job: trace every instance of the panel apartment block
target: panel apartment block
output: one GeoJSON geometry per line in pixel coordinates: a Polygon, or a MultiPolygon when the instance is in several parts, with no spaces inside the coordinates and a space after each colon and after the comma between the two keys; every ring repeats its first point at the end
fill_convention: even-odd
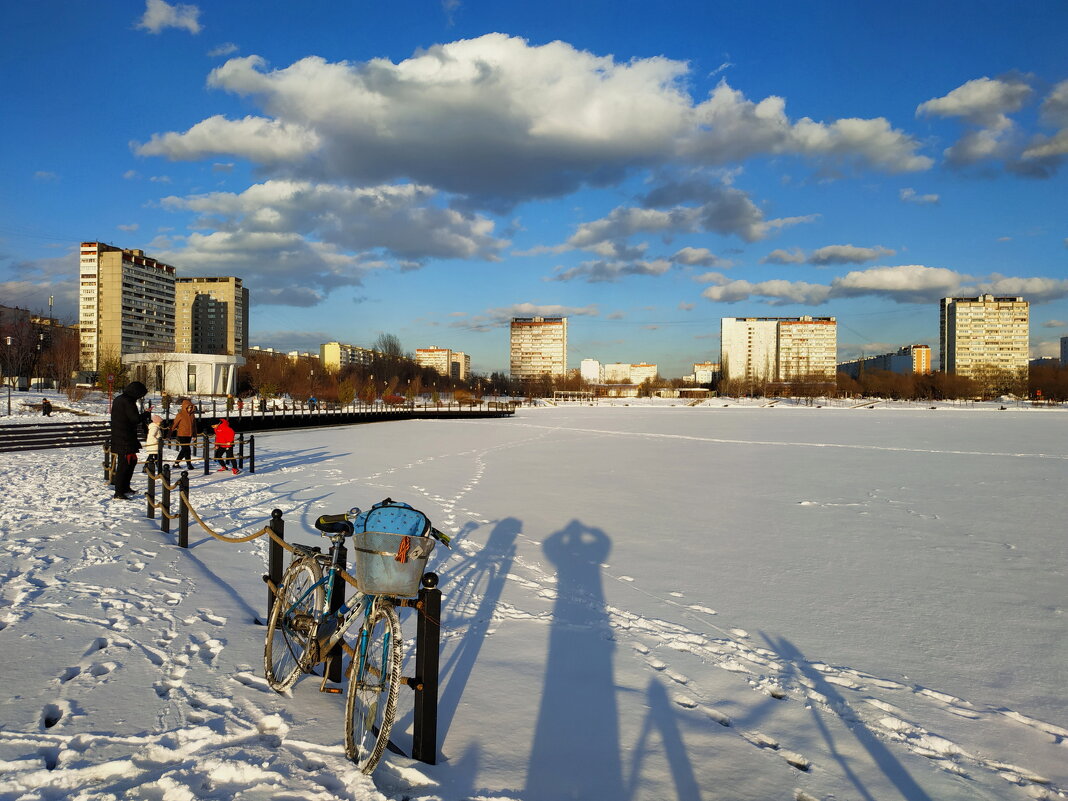
{"type": "Polygon", "coordinates": [[[790,382],[812,377],[833,382],[837,360],[837,326],[835,317],[802,316],[794,318],[721,318],[721,371],[724,379],[739,379],[751,381],[790,382]]]}
{"type": "Polygon", "coordinates": [[[97,371],[102,358],[115,358],[134,353],[173,352],[175,336],[175,268],[146,256],[142,250],[127,250],[97,242],[82,242],[80,248],[79,271],[79,309],[80,363],[83,370],[97,371]]]}
{"type": "Polygon", "coordinates": [[[567,361],[567,317],[518,317],[511,320],[510,353],[510,371],[512,377],[521,380],[537,378],[544,375],[565,376],[567,361]]]}
{"type": "Polygon", "coordinates": [[[245,351],[248,341],[248,317],[249,295],[240,278],[232,277],[201,277],[177,278],[175,282],[175,352],[224,355],[240,355],[245,351]]]}
{"type": "Polygon", "coordinates": [[[335,373],[348,366],[366,367],[372,364],[374,353],[372,349],[334,341],[320,345],[320,363],[323,368],[335,373]]]}
{"type": "Polygon", "coordinates": [[[997,297],[987,294],[972,298],[943,298],[940,303],[940,367],[944,372],[978,379],[993,371],[1006,371],[1025,376],[1029,359],[1029,303],[1021,297],[997,297]]]}

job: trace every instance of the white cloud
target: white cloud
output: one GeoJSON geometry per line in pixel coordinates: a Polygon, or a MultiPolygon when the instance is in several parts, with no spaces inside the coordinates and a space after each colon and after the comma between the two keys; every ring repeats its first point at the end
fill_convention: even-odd
{"type": "Polygon", "coordinates": [[[1020,110],[1033,94],[1033,90],[1023,78],[1015,76],[993,79],[986,77],[971,80],[953,90],[943,97],[933,98],[920,104],[916,111],[917,116],[924,115],[961,118],[975,125],[987,128],[1004,127],[1008,122],[1006,115],[1020,110]]]}
{"type": "Polygon", "coordinates": [[[685,90],[691,67],[684,62],[658,57],[617,62],[612,56],[598,56],[559,41],[537,46],[499,33],[430,47],[403,61],[331,62],[312,56],[272,71],[258,55],[231,59],[210,74],[209,86],[250,98],[265,114],[236,122],[214,116],[185,131],[156,134],[138,152],[189,160],[229,153],[301,177],[361,183],[411,179],[489,203],[568,194],[583,185],[612,185],[631,169],[687,162],[722,164],[752,157],[791,154],[813,159],[820,165],[856,165],[895,172],[928,168],[931,160],[915,154],[920,144],[882,119],[845,119],[827,123],[787,119],[780,97],[753,103],[723,82],[706,101],[697,104],[685,90]]]}
{"type": "Polygon", "coordinates": [[[1021,296],[1032,303],[1043,303],[1068,297],[1068,279],[1059,279],[1040,277],[1008,277],[994,274],[987,280],[979,283],[978,287],[981,292],[1005,296],[1021,296]]]}
{"type": "Polygon", "coordinates": [[[912,188],[902,188],[899,192],[899,198],[905,202],[922,205],[938,205],[941,197],[937,194],[919,194],[912,188]]]}
{"type": "Polygon", "coordinates": [[[1055,320],[1049,320],[1043,323],[1041,327],[1048,328],[1068,328],[1068,321],[1064,320],[1055,320]]]}
{"type": "Polygon", "coordinates": [[[199,21],[200,9],[194,5],[176,4],[172,5],[162,0],[147,0],[145,12],[136,27],[144,29],[154,34],[158,34],[167,28],[177,28],[186,30],[193,34],[197,34],[202,30],[199,21]]]}
{"type": "Polygon", "coordinates": [[[601,219],[581,224],[567,242],[570,247],[589,250],[604,242],[618,242],[637,234],[658,234],[665,236],[676,234],[705,232],[737,236],[749,242],[766,238],[772,230],[795,224],[813,221],[815,215],[765,220],[763,213],[744,191],[731,187],[709,187],[703,204],[696,206],[676,206],[666,209],[618,207],[601,219]]]}
{"type": "Polygon", "coordinates": [[[437,194],[429,187],[410,184],[355,188],[299,181],[272,180],[253,186],[239,194],[222,192],[184,197],[167,197],[162,202],[164,207],[173,210],[189,210],[205,215],[199,225],[234,231],[285,233],[295,232],[349,251],[379,249],[398,259],[421,260],[431,258],[495,259],[507,242],[493,236],[494,223],[485,217],[436,206],[437,194]]]}
{"type": "Polygon", "coordinates": [[[208,56],[214,58],[232,55],[234,53],[238,51],[238,46],[231,42],[226,42],[217,46],[208,52],[208,56]]]}
{"type": "Polygon", "coordinates": [[[806,259],[805,253],[798,248],[793,248],[789,250],[783,249],[775,249],[761,259],[761,263],[790,264],[797,264],[804,263],[806,259]]]}
{"type": "Polygon", "coordinates": [[[313,153],[319,146],[320,140],[317,134],[301,126],[260,117],[249,116],[235,121],[216,115],[196,124],[185,133],[154,134],[148,142],[142,145],[133,144],[137,153],[144,156],[165,155],[172,160],[194,160],[213,155],[234,155],[267,165],[278,165],[300,159],[313,153]]]}
{"type": "Polygon", "coordinates": [[[139,230],[139,224],[135,223],[129,224],[123,224],[117,225],[117,228],[125,232],[133,232],[139,230]]]}
{"type": "Polygon", "coordinates": [[[716,284],[702,291],[702,296],[714,302],[737,302],[755,297],[764,299],[772,305],[800,304],[807,305],[820,305],[832,299],[870,295],[882,296],[900,303],[932,303],[943,297],[956,293],[969,277],[951,270],[915,265],[905,265],[892,267],[877,267],[850,272],[834,279],[828,284],[817,284],[801,281],[774,280],[755,283],[742,280],[731,280],[721,274],[709,273],[699,279],[716,284]]]}
{"type": "Polygon", "coordinates": [[[123,173],[122,177],[126,180],[134,180],[140,178],[140,174],[136,170],[130,169],[123,173]]]}
{"type": "Polygon", "coordinates": [[[664,259],[654,260],[620,261],[601,260],[584,262],[575,268],[558,268],[558,274],[549,279],[555,281],[569,281],[581,278],[590,283],[614,282],[625,276],[635,275],[658,276],[664,274],[672,268],[672,261],[664,259]]]}
{"type": "Polygon", "coordinates": [[[833,245],[822,247],[812,252],[807,259],[808,263],[816,265],[857,264],[869,261],[878,260],[886,256],[891,256],[895,254],[894,250],[879,246],[873,247],[857,247],[849,244],[847,245],[833,245]]]}
{"type": "Polygon", "coordinates": [[[785,100],[775,95],[754,103],[722,81],[705,101],[694,108],[694,117],[697,127],[684,144],[684,151],[710,163],[724,163],[741,160],[758,154],[797,155],[823,160],[831,164],[854,164],[890,172],[904,172],[928,169],[933,163],[928,157],[915,155],[919,145],[915,139],[895,129],[883,118],[868,119],[846,118],[827,124],[803,118],[792,124],[785,112],[785,100]]]}
{"type": "Polygon", "coordinates": [[[692,311],[696,308],[696,304],[687,302],[680,302],[677,308],[681,311],[692,311]]]}
{"type": "Polygon", "coordinates": [[[412,270],[431,258],[495,259],[508,243],[493,236],[494,223],[484,217],[441,207],[432,188],[412,185],[368,187],[359,189],[297,181],[266,181],[240,193],[215,193],[162,199],[163,208],[173,211],[189,211],[200,215],[193,225],[214,233],[195,233],[184,239],[160,239],[153,245],[164,252],[157,257],[204,274],[222,271],[254,278],[257,289],[254,301],[314,306],[336,287],[360,285],[367,272],[391,266],[412,270]]]}
{"type": "Polygon", "coordinates": [[[725,262],[709,250],[705,248],[684,247],[675,253],[671,258],[672,262],[689,266],[697,266],[706,267],[717,266],[726,267],[730,266],[729,262],[725,262]]]}
{"type": "Polygon", "coordinates": [[[38,181],[49,183],[59,181],[59,175],[50,171],[36,171],[34,174],[34,179],[38,181]]]}

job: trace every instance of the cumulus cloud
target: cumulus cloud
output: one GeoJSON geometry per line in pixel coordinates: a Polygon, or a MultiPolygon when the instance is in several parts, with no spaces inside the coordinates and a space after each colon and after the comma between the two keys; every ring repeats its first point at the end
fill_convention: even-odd
{"type": "Polygon", "coordinates": [[[981,292],[1004,296],[1021,296],[1032,303],[1043,303],[1068,297],[1068,279],[1059,279],[1040,277],[1008,277],[995,274],[988,279],[979,283],[978,287],[981,292]]]}
{"type": "MultiPolygon", "coordinates": [[[[744,191],[731,187],[715,186],[705,188],[701,204],[696,206],[675,206],[665,209],[648,207],[649,196],[644,207],[618,207],[601,219],[581,224],[567,242],[568,247],[590,250],[605,242],[619,242],[638,234],[657,234],[668,237],[686,233],[715,233],[723,235],[735,235],[748,242],[764,239],[775,229],[816,219],[814,215],[766,220],[763,213],[744,191]]],[[[657,195],[656,200],[665,198],[657,195]]]]}
{"type": "Polygon", "coordinates": [[[672,261],[664,259],[655,260],[619,261],[596,260],[584,262],[577,267],[569,268],[557,268],[559,273],[548,280],[567,281],[582,279],[589,283],[615,282],[624,276],[636,275],[657,276],[664,274],[672,267],[672,261]]]}
{"type": "Polygon", "coordinates": [[[332,62],[308,56],[282,69],[271,69],[258,55],[231,59],[210,73],[208,86],[249,98],[264,114],[236,121],[214,116],[184,131],[156,134],[137,152],[175,159],[195,159],[230,154],[299,177],[369,183],[405,179],[428,184],[489,204],[568,194],[584,185],[601,186],[615,184],[631,169],[680,163],[716,165],[758,156],[798,155],[822,165],[856,165],[893,172],[926,169],[932,161],[916,154],[919,142],[892,128],[885,119],[844,119],[827,123],[787,119],[781,97],[754,103],[722,82],[706,101],[698,103],[686,92],[689,64],[659,56],[622,62],[581,50],[561,41],[533,47],[521,38],[491,34],[428,48],[403,61],[332,62]]]}
{"type": "Polygon", "coordinates": [[[1049,320],[1043,323],[1041,327],[1048,328],[1068,328],[1068,321],[1062,320],[1055,320],[1049,320]]]}
{"type": "Polygon", "coordinates": [[[846,118],[827,124],[804,118],[792,123],[785,113],[785,100],[774,95],[754,104],[722,80],[708,99],[694,108],[695,130],[688,132],[682,146],[685,153],[708,163],[719,164],[742,160],[760,154],[805,156],[831,164],[850,164],[892,172],[908,172],[928,169],[933,163],[929,158],[917,155],[918,144],[915,139],[895,129],[883,118],[868,119],[846,118]]]}
{"type": "Polygon", "coordinates": [[[775,249],[761,259],[761,263],[788,264],[797,264],[804,263],[807,258],[802,250],[798,248],[794,248],[789,250],[783,249],[775,249]]]}
{"type": "Polygon", "coordinates": [[[355,188],[301,181],[272,180],[253,186],[239,194],[222,192],[184,197],[167,197],[162,202],[164,208],[189,210],[203,215],[198,225],[232,231],[283,233],[298,233],[349,251],[380,250],[390,257],[419,261],[431,258],[495,259],[507,242],[493,236],[494,222],[482,216],[464,213],[437,205],[437,194],[429,187],[410,184],[355,188]]]}
{"type": "Polygon", "coordinates": [[[438,205],[436,192],[426,187],[412,185],[353,188],[299,181],[268,181],[238,193],[221,192],[184,197],[170,196],[160,202],[166,210],[192,212],[199,215],[193,227],[212,230],[212,234],[195,233],[184,239],[163,239],[154,244],[165,251],[158,257],[203,275],[221,271],[255,278],[257,302],[306,306],[318,304],[333,288],[360,285],[368,272],[392,266],[411,270],[431,258],[495,259],[508,242],[493,237],[494,222],[481,216],[464,213],[438,205]]]}
{"type": "Polygon", "coordinates": [[[1019,111],[1034,93],[1031,87],[1020,75],[996,79],[985,77],[971,80],[941,97],[931,99],[920,104],[916,109],[917,116],[926,115],[946,117],[958,117],[983,128],[1001,128],[1008,124],[1007,114],[1019,111]]]}
{"type": "Polygon", "coordinates": [[[812,252],[807,259],[808,263],[815,265],[857,264],[878,260],[886,256],[893,256],[896,251],[879,246],[873,247],[857,247],[849,244],[847,245],[833,245],[822,247],[812,252]]]}
{"type": "Polygon", "coordinates": [[[725,267],[730,266],[730,263],[721,259],[709,250],[705,248],[684,247],[678,251],[671,257],[671,261],[677,264],[706,267],[717,266],[725,267]]]}
{"type": "Polygon", "coordinates": [[[899,198],[904,202],[922,205],[938,205],[941,197],[937,194],[919,194],[912,188],[902,188],[899,192],[899,198]]]}
{"type": "Polygon", "coordinates": [[[957,293],[967,276],[944,268],[933,268],[920,265],[903,265],[891,267],[877,267],[850,272],[843,276],[836,277],[828,284],[817,284],[801,281],[774,280],[754,283],[742,280],[731,280],[720,274],[711,273],[701,277],[706,282],[711,281],[714,285],[703,290],[702,295],[711,301],[732,303],[754,298],[763,299],[771,305],[801,304],[806,305],[820,305],[832,299],[873,295],[885,297],[900,303],[932,303],[943,297],[957,293]]]}
{"type": "Polygon", "coordinates": [[[147,0],[145,12],[136,26],[157,35],[167,28],[177,28],[186,30],[195,35],[202,30],[199,21],[200,9],[194,5],[176,4],[172,5],[162,0],[147,0]]]}
{"type": "Polygon", "coordinates": [[[452,327],[481,332],[490,331],[508,326],[513,317],[531,317],[535,316],[550,317],[560,316],[573,317],[589,316],[596,317],[601,313],[596,305],[580,307],[536,304],[527,302],[505,307],[491,308],[478,315],[472,315],[469,319],[455,321],[449,324],[452,327]]]}

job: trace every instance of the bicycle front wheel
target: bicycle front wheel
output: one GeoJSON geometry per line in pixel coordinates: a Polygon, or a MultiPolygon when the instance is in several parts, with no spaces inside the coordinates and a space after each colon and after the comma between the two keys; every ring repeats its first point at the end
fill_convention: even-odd
{"type": "Polygon", "coordinates": [[[314,614],[324,607],[324,587],[317,584],[321,577],[321,568],[315,560],[302,559],[292,563],[284,575],[267,625],[264,656],[265,676],[270,687],[278,692],[285,692],[315,658],[308,650],[318,648],[313,636],[315,632],[314,614]]]}
{"type": "Polygon", "coordinates": [[[391,602],[377,604],[362,626],[356,656],[352,659],[346,704],[346,754],[366,774],[370,774],[378,763],[387,745],[396,710],[397,694],[401,679],[402,644],[399,619],[391,602]]]}

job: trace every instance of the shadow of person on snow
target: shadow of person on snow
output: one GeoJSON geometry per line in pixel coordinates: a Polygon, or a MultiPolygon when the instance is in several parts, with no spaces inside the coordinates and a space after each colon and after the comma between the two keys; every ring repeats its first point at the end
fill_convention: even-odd
{"type": "Polygon", "coordinates": [[[543,552],[557,569],[557,593],[550,630],[544,682],[523,797],[525,801],[563,801],[624,797],[620,748],[620,736],[613,661],[615,646],[605,601],[600,567],[610,553],[611,541],[604,532],[575,520],[543,541],[543,552]]]}

